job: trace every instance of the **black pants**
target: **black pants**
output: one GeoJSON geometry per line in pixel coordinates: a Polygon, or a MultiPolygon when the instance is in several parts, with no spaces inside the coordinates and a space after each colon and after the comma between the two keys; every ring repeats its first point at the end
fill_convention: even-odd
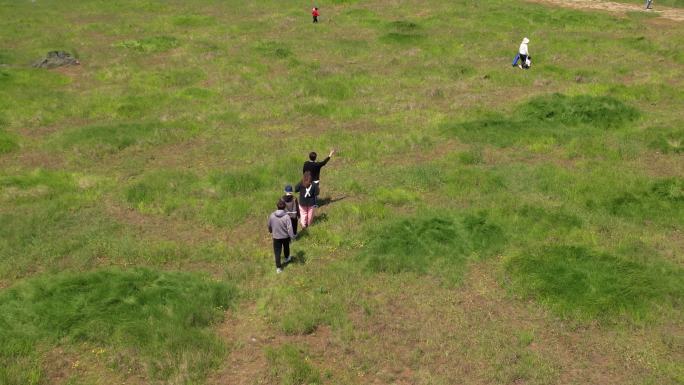
{"type": "Polygon", "coordinates": [[[313,16],[313,23],[318,23],[318,16],[313,16]]]}
{"type": "Polygon", "coordinates": [[[297,235],[298,220],[295,216],[295,218],[290,218],[291,220],[293,231],[294,235],[297,235]]]}
{"type": "Polygon", "coordinates": [[[316,184],[316,195],[314,195],[314,207],[319,207],[318,204],[318,197],[320,194],[320,180],[316,180],[318,181],[313,181],[314,184],[316,184]]]}
{"type": "Polygon", "coordinates": [[[520,54],[520,58],[521,64],[523,68],[527,68],[526,61],[528,57],[528,55],[526,55],[520,54]]]}
{"type": "Polygon", "coordinates": [[[289,237],[284,239],[273,239],[273,245],[275,258],[276,268],[282,268],[281,259],[281,250],[284,249],[284,257],[287,259],[290,255],[290,241],[289,237]]]}

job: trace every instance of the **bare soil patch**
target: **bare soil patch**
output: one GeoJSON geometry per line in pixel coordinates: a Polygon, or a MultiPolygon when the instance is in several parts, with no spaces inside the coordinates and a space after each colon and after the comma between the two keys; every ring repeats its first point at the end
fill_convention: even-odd
{"type": "Polygon", "coordinates": [[[528,0],[537,3],[547,4],[583,10],[595,10],[606,11],[614,13],[641,12],[657,13],[660,17],[676,21],[684,21],[684,10],[671,8],[661,7],[656,4],[654,9],[645,11],[643,2],[638,2],[638,4],[628,4],[606,1],[584,0],[528,0]]]}

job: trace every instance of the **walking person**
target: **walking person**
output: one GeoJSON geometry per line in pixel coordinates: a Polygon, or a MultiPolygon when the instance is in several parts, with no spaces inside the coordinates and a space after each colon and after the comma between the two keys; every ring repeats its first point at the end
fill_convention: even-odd
{"type": "Polygon", "coordinates": [[[648,9],[652,9],[652,4],[653,0],[646,0],[645,9],[650,10],[648,9]]]}
{"type": "Polygon", "coordinates": [[[316,201],[316,197],[318,194],[318,185],[313,182],[311,172],[307,171],[303,174],[302,180],[295,186],[295,192],[299,192],[299,203],[300,219],[303,229],[307,228],[312,223],[314,216],[314,210],[316,201]]]}
{"type": "MultiPolygon", "coordinates": [[[[320,162],[316,162],[317,156],[317,152],[310,152],[309,157],[309,161],[306,161],[303,166],[303,173],[310,172],[313,182],[316,186],[319,193],[320,193],[320,174],[321,168],[325,166],[334,154],[335,150],[331,150],[328,156],[324,160],[320,162]]],[[[317,206],[315,201],[314,206],[317,206]]]]}
{"type": "Polygon", "coordinates": [[[293,187],[290,185],[286,185],[284,191],[285,195],[281,198],[286,204],[285,210],[291,220],[291,222],[295,236],[297,235],[298,219],[300,216],[298,199],[293,195],[293,187]]]}
{"type": "Polygon", "coordinates": [[[522,41],[522,42],[519,48],[519,56],[521,63],[522,64],[518,64],[518,67],[522,69],[525,68],[525,69],[529,68],[527,64],[527,60],[529,56],[528,47],[529,40],[526,36],[522,41]]]}
{"type": "Polygon", "coordinates": [[[290,241],[294,239],[296,236],[293,232],[292,223],[285,210],[286,203],[280,199],[277,203],[277,210],[269,216],[268,225],[269,233],[272,233],[276,269],[276,273],[281,273],[283,270],[283,266],[281,262],[281,251],[284,251],[284,263],[288,264],[291,260],[290,253],[290,241]]]}
{"type": "Polygon", "coordinates": [[[320,16],[319,9],[316,7],[315,6],[312,10],[313,23],[318,23],[318,17],[320,16]]]}

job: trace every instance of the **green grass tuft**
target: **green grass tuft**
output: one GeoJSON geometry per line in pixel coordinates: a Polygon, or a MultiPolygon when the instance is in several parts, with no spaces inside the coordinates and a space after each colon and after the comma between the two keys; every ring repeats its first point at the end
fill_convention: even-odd
{"type": "Polygon", "coordinates": [[[367,269],[374,272],[386,272],[391,273],[412,272],[420,274],[435,273],[444,274],[454,282],[459,280],[469,259],[492,255],[505,243],[505,236],[501,227],[493,223],[483,214],[465,216],[459,220],[442,216],[409,218],[390,223],[374,232],[361,256],[367,269]]]}
{"type": "Polygon", "coordinates": [[[4,154],[9,153],[18,149],[19,147],[18,143],[15,136],[5,132],[0,128],[0,155],[4,154]]]}
{"type": "Polygon", "coordinates": [[[611,130],[622,128],[639,117],[640,113],[635,109],[612,97],[604,96],[597,97],[586,95],[582,95],[569,97],[561,94],[553,94],[534,98],[517,107],[510,116],[499,113],[489,113],[479,119],[458,123],[445,124],[445,130],[468,142],[506,146],[528,144],[533,148],[545,142],[564,144],[582,137],[592,137],[596,135],[596,128],[611,130]]]}
{"type": "Polygon", "coordinates": [[[271,367],[271,374],[278,384],[285,385],[318,385],[322,384],[321,376],[319,370],[310,364],[309,356],[302,349],[290,344],[285,344],[278,347],[268,347],[266,350],[266,356],[271,367]]]}
{"type": "Polygon", "coordinates": [[[62,148],[74,149],[82,154],[97,155],[114,153],[122,150],[128,147],[145,142],[154,143],[165,141],[172,135],[172,130],[159,123],[136,123],[132,124],[121,124],[102,126],[88,126],[67,131],[59,135],[57,140],[62,148]]]}
{"type": "MultiPolygon", "coordinates": [[[[684,178],[668,178],[654,181],[646,185],[623,191],[616,193],[603,204],[610,214],[636,218],[661,219],[678,223],[684,223],[684,178]]],[[[594,207],[594,202],[590,199],[587,204],[590,208],[594,207]]]]}
{"type": "Polygon", "coordinates": [[[207,370],[219,363],[225,351],[224,345],[207,328],[222,318],[224,312],[233,302],[236,296],[235,288],[227,284],[207,281],[195,275],[139,269],[133,271],[109,270],[75,274],[62,274],[32,279],[0,293],[0,382],[7,384],[30,383],[30,372],[39,373],[39,369],[31,366],[40,364],[38,346],[54,347],[59,344],[85,344],[119,351],[147,368],[147,375],[154,379],[185,378],[184,383],[192,383],[207,374],[207,370]],[[17,362],[31,362],[30,366],[17,368],[17,362]]]}
{"type": "Polygon", "coordinates": [[[603,128],[615,128],[623,125],[638,118],[639,114],[637,110],[612,97],[606,96],[599,96],[581,95],[568,97],[562,94],[552,94],[554,95],[535,97],[528,102],[515,114],[524,116],[525,120],[536,121],[542,124],[558,124],[568,126],[573,126],[585,124],[589,124],[603,128]]]}
{"type": "Polygon", "coordinates": [[[115,44],[115,46],[145,53],[154,53],[163,52],[177,47],[181,44],[175,37],[169,36],[156,36],[137,40],[128,40],[115,44]]]}
{"type": "Polygon", "coordinates": [[[684,128],[673,129],[663,128],[653,128],[646,131],[643,136],[651,149],[657,150],[665,154],[671,153],[678,154],[684,153],[684,128]]]}
{"type": "Polygon", "coordinates": [[[282,59],[289,57],[293,54],[289,47],[282,43],[274,41],[267,41],[260,43],[256,45],[257,50],[263,54],[263,55],[277,58],[282,59]]]}
{"type": "Polygon", "coordinates": [[[554,246],[521,254],[507,260],[505,266],[510,278],[513,290],[524,298],[535,299],[548,306],[560,316],[582,319],[613,319],[619,316],[627,315],[637,319],[647,316],[652,306],[671,304],[679,300],[679,296],[684,290],[684,276],[681,269],[664,263],[649,265],[624,260],[614,256],[593,251],[584,247],[570,246],[554,246]]]}
{"type": "Polygon", "coordinates": [[[173,24],[177,26],[186,27],[194,27],[209,26],[215,23],[215,19],[211,16],[197,15],[182,15],[173,17],[173,24]]]}

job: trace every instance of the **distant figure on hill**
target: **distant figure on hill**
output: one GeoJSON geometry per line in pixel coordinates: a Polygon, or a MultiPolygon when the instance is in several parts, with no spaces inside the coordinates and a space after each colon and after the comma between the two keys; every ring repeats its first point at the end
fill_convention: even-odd
{"type": "Polygon", "coordinates": [[[333,155],[334,155],[335,151],[331,150],[328,156],[324,160],[320,162],[316,162],[317,156],[317,152],[311,152],[309,155],[309,161],[306,161],[303,166],[303,173],[310,172],[313,182],[316,186],[319,193],[320,193],[320,171],[322,167],[326,165],[333,155]]]}
{"type": "Polygon", "coordinates": [[[645,9],[652,9],[652,4],[653,0],[646,0],[645,9]]]}
{"type": "Polygon", "coordinates": [[[315,6],[312,10],[313,23],[318,23],[318,17],[320,16],[319,9],[316,7],[315,6]]]}
{"type": "Polygon", "coordinates": [[[286,185],[284,191],[285,195],[281,198],[286,204],[285,210],[290,218],[293,229],[293,233],[297,236],[298,219],[300,216],[298,199],[293,195],[293,187],[290,185],[286,185]]]}
{"type": "Polygon", "coordinates": [[[285,211],[286,205],[285,201],[279,200],[277,203],[277,210],[269,216],[268,227],[270,233],[272,234],[276,268],[277,273],[282,273],[281,252],[284,249],[285,264],[291,262],[290,251],[290,241],[296,237],[293,231],[292,224],[290,218],[285,211]]]}
{"type": "Polygon", "coordinates": [[[519,48],[519,56],[521,63],[517,65],[519,68],[523,69],[529,69],[529,60],[527,60],[532,58],[529,56],[528,47],[529,40],[526,36],[522,41],[522,42],[519,48]]]}
{"type": "Polygon", "coordinates": [[[318,193],[318,185],[314,183],[313,184],[311,171],[305,171],[301,180],[295,187],[295,191],[299,193],[299,202],[300,218],[303,229],[308,227],[312,223],[314,216],[314,210],[318,193]]]}

